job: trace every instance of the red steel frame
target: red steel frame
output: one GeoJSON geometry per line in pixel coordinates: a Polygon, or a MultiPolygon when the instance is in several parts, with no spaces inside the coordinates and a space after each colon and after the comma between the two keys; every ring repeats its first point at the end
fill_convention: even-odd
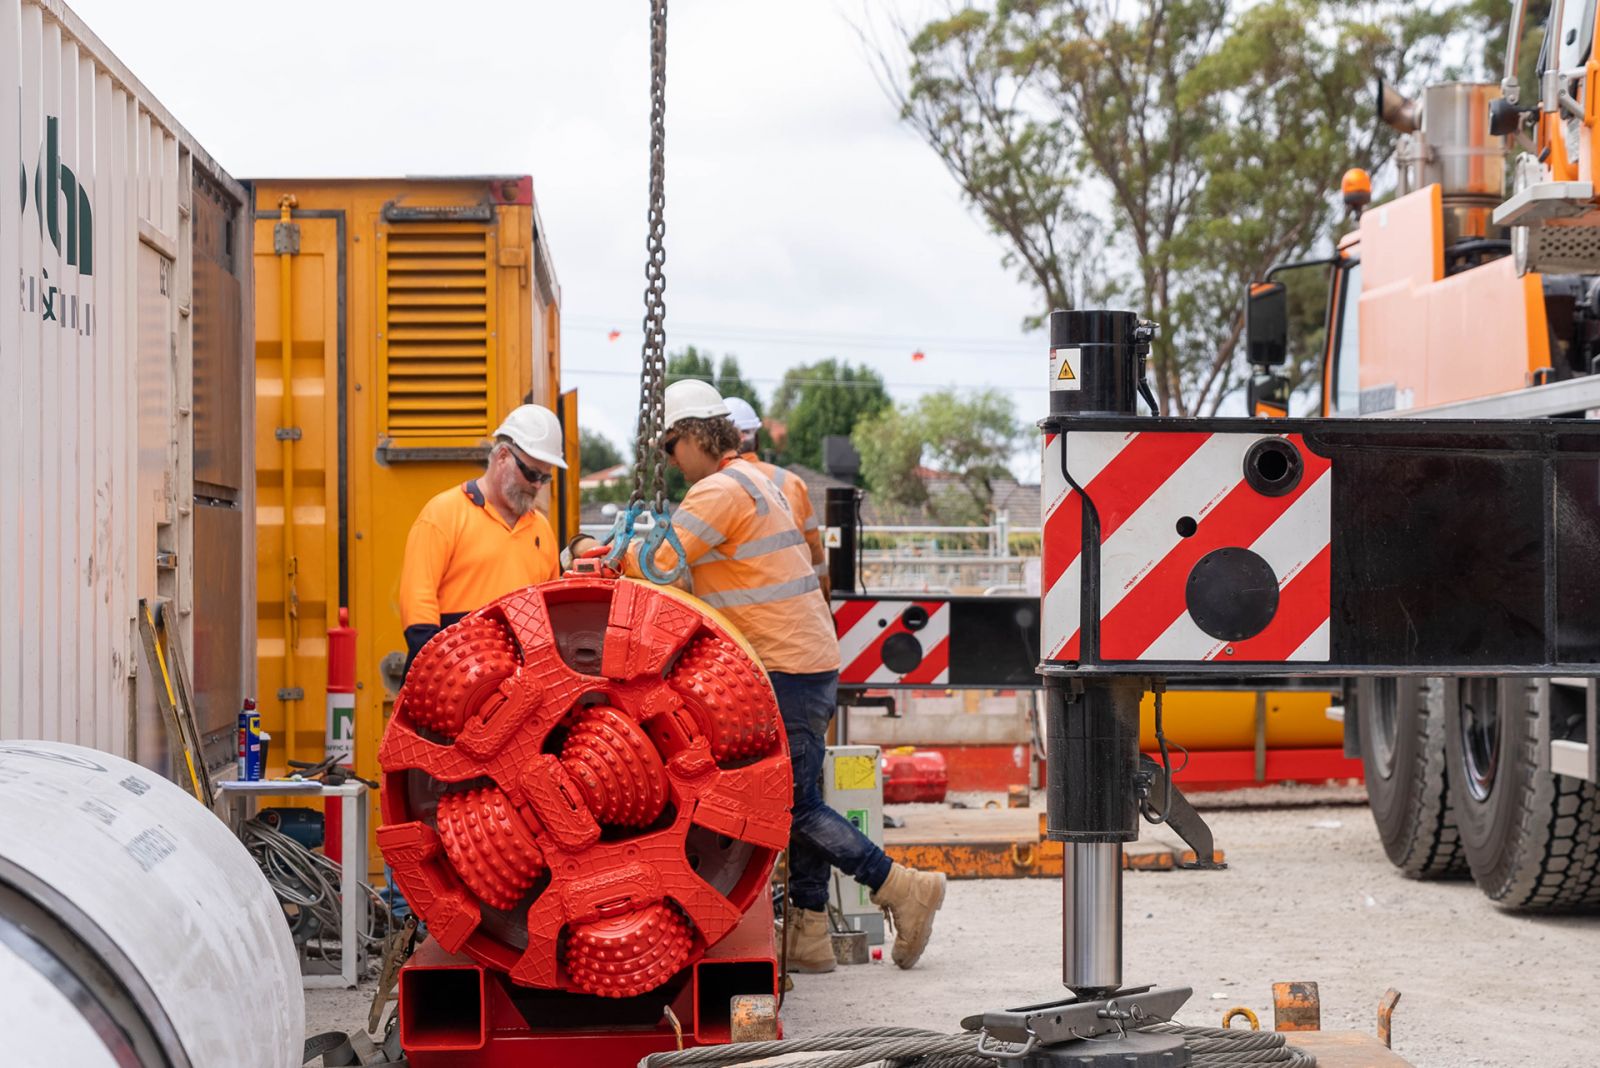
{"type": "Polygon", "coordinates": [[[678,1037],[662,1009],[670,1008],[683,1027],[683,1047],[726,1043],[730,1038],[730,997],[741,994],[777,994],[778,976],[770,898],[763,894],[729,935],[662,988],[635,998],[613,999],[515,986],[501,973],[462,955],[449,954],[430,938],[400,971],[399,1014],[402,1046],[412,1068],[528,1068],[535,1065],[570,1065],[585,1068],[633,1068],[644,1055],[677,1049],[678,1037]]]}

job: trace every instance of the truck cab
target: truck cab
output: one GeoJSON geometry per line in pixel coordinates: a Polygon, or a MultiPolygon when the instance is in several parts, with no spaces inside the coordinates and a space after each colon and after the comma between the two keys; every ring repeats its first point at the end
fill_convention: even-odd
{"type": "MultiPolygon", "coordinates": [[[[1328,258],[1276,268],[1269,274],[1303,266],[1327,266],[1328,282],[1319,410],[1326,417],[1349,417],[1434,412],[1591,375],[1600,357],[1600,279],[1594,275],[1523,270],[1516,254],[1516,229],[1494,222],[1507,180],[1508,139],[1490,133],[1492,106],[1500,101],[1500,87],[1484,83],[1448,83],[1431,87],[1415,102],[1383,88],[1381,116],[1403,133],[1396,154],[1400,181],[1394,199],[1368,209],[1362,196],[1346,196],[1357,222],[1328,258]]],[[[1250,294],[1246,334],[1256,383],[1266,383],[1288,356],[1283,286],[1256,284],[1250,294]]],[[[1570,390],[1561,407],[1540,414],[1564,414],[1600,404],[1572,406],[1570,390]]],[[[1265,415],[1272,411],[1252,396],[1252,410],[1265,415]]],[[[1271,387],[1259,386],[1253,393],[1270,396],[1271,387]]]]}

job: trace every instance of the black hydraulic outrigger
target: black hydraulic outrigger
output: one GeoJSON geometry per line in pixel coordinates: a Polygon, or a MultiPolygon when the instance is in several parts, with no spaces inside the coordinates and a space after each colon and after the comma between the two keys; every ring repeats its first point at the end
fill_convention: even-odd
{"type": "MultiPolygon", "coordinates": [[[[1125,986],[1122,963],[1122,848],[1138,837],[1140,816],[1171,823],[1206,865],[1212,856],[1209,831],[1171,783],[1170,769],[1139,751],[1139,707],[1144,694],[1176,679],[1395,676],[1600,676],[1600,425],[1581,422],[1181,419],[1137,416],[1151,327],[1128,312],[1086,311],[1051,315],[1051,413],[1040,424],[1045,436],[1043,587],[1040,599],[949,598],[947,686],[976,685],[997,674],[1016,685],[1016,645],[1036,649],[1047,709],[1048,837],[1063,842],[1063,979],[1072,999],[971,1017],[965,1026],[984,1031],[985,1048],[1025,1065],[1183,1065],[1188,1060],[1178,1036],[1139,1032],[1140,1022],[1171,1018],[1192,992],[1125,986]]],[[[829,526],[846,526],[842,496],[830,505],[829,526]]],[[[835,591],[854,588],[853,575],[836,574],[835,591]]]]}

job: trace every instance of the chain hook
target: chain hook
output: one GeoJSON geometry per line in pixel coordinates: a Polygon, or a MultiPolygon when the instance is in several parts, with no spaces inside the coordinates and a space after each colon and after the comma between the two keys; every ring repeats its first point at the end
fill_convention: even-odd
{"type": "Polygon", "coordinates": [[[672,585],[681,578],[685,570],[685,554],[667,513],[662,509],[652,513],[653,525],[643,540],[639,555],[640,570],[649,581],[662,585],[672,585]],[[665,573],[658,570],[655,564],[655,554],[662,544],[670,546],[676,554],[675,564],[665,573]]]}
{"type": "Polygon", "coordinates": [[[609,548],[602,561],[603,566],[618,573],[622,572],[626,554],[636,535],[636,526],[640,516],[649,513],[653,525],[640,541],[638,557],[639,570],[647,580],[660,585],[672,585],[680,579],[686,568],[684,550],[665,509],[651,510],[641,501],[636,501],[618,513],[611,530],[599,544],[609,548]],[[676,563],[664,573],[655,564],[655,554],[663,544],[670,546],[676,555],[676,563]]]}

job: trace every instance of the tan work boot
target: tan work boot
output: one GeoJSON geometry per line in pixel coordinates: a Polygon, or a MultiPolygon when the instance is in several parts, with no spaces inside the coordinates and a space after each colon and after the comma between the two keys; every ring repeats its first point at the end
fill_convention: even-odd
{"type": "Polygon", "coordinates": [[[788,913],[785,933],[787,969],[792,972],[809,973],[825,973],[835,970],[836,960],[832,946],[829,921],[826,912],[791,907],[788,913]]]}
{"type": "Polygon", "coordinates": [[[936,911],[943,905],[947,880],[943,873],[922,871],[894,863],[887,879],[870,899],[887,913],[895,929],[895,940],[892,951],[892,959],[899,968],[906,969],[913,967],[923,954],[930,936],[936,911]]]}

